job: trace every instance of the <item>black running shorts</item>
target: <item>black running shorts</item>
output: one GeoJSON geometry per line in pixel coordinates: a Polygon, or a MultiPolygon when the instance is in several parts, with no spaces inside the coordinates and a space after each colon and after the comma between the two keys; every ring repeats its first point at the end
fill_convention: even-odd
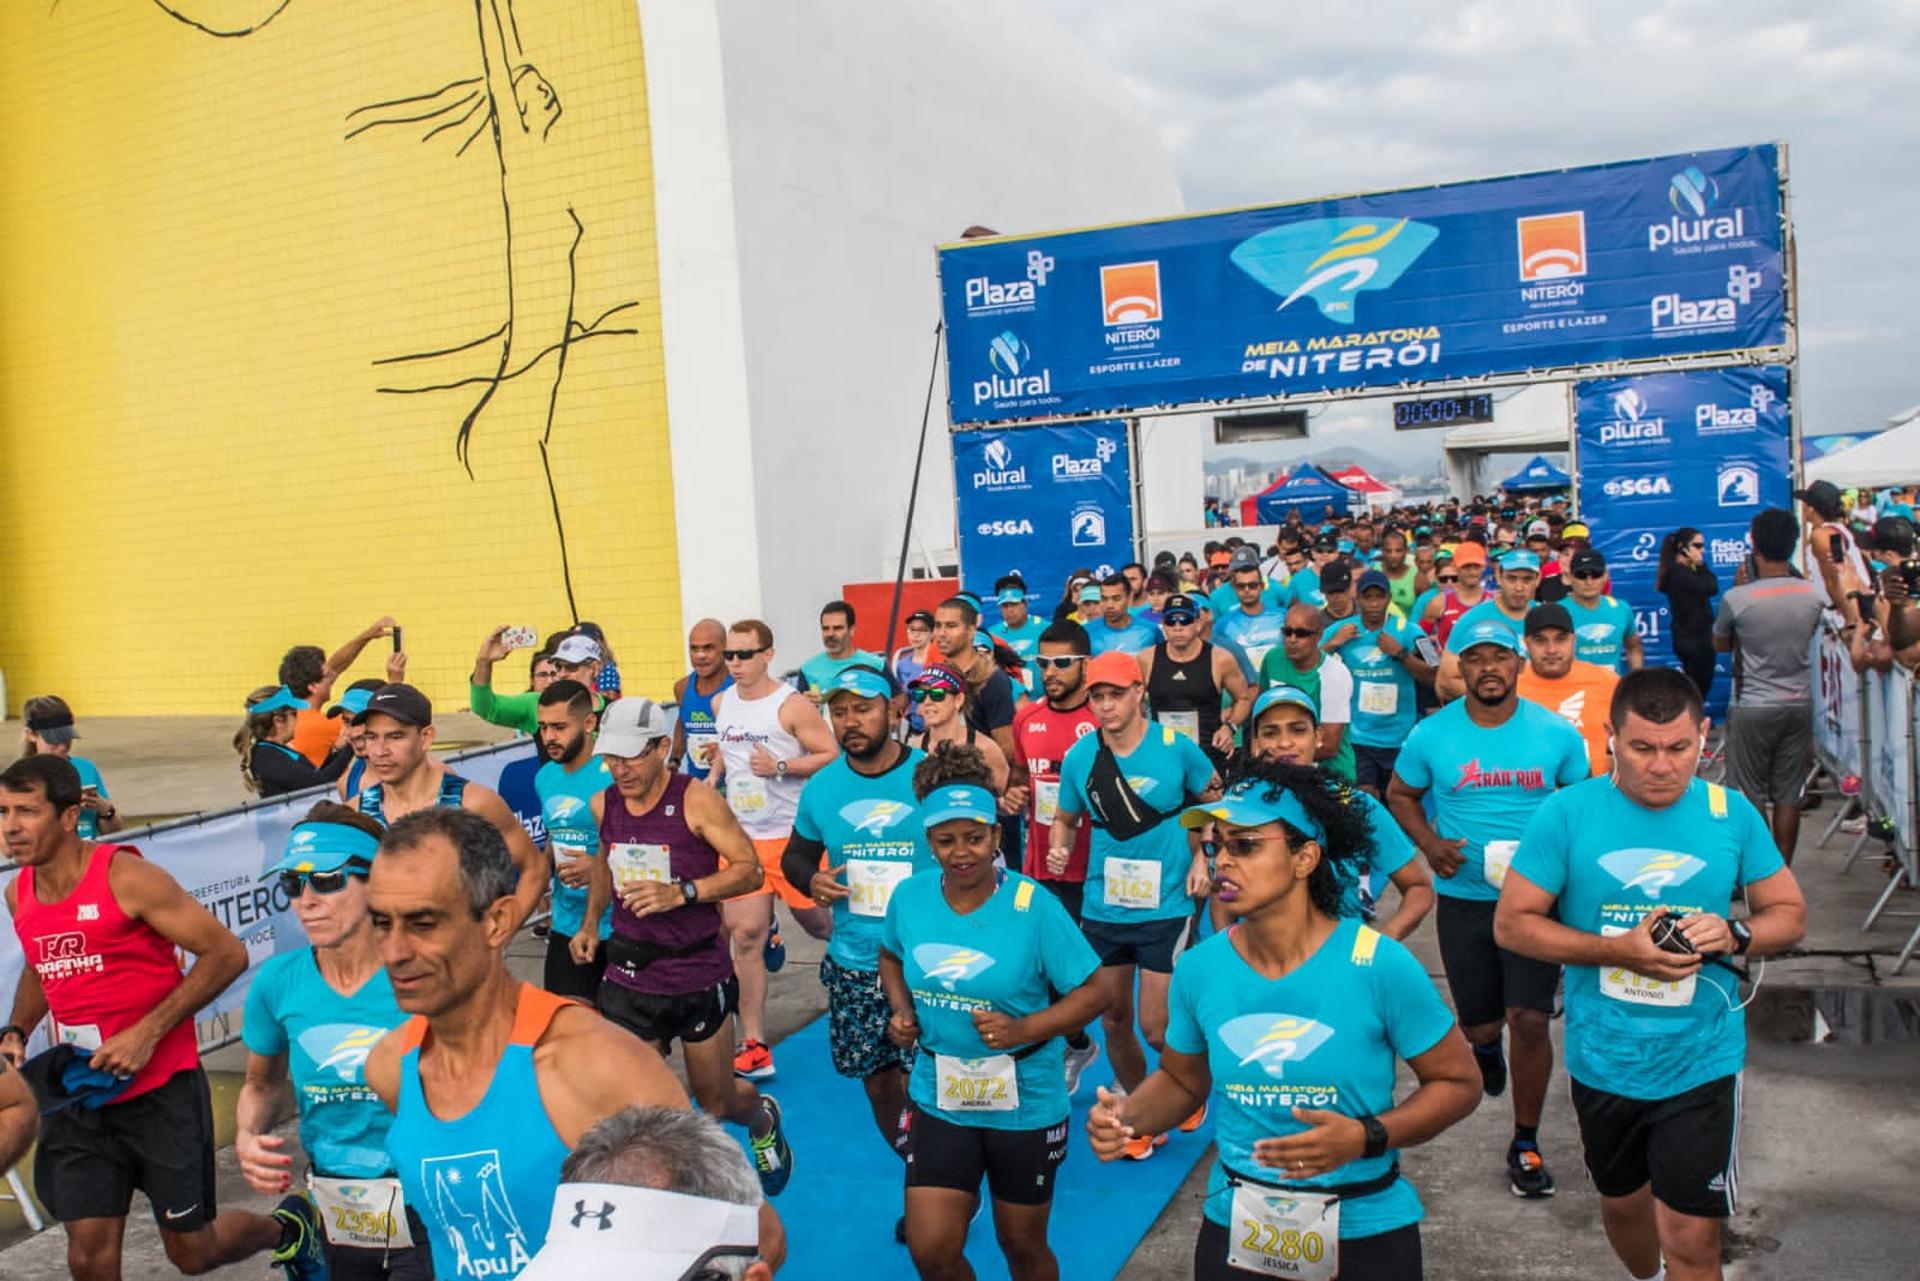
{"type": "Polygon", "coordinates": [[[1099,921],[1088,918],[1081,920],[1082,932],[1098,957],[1102,967],[1136,967],[1153,972],[1171,974],[1175,953],[1187,928],[1187,917],[1126,923],[1099,921]]]}
{"type": "Polygon", "coordinates": [[[91,1218],[125,1218],[135,1188],[147,1194],[156,1221],[165,1232],[191,1233],[211,1222],[215,1215],[214,1129],[207,1076],[199,1067],[176,1073],[162,1085],[135,1098],[94,1110],[72,1107],[44,1118],[34,1168],[34,1190],[52,1218],[62,1222],[91,1218]]]}
{"type": "Polygon", "coordinates": [[[1585,1162],[1597,1190],[1604,1197],[1624,1197],[1651,1183],[1653,1197],[1677,1213],[1724,1220],[1734,1209],[1739,1093],[1739,1075],[1724,1076],[1667,1099],[1647,1100],[1624,1097],[1571,1081],[1571,1094],[1583,1142],[1585,1162]]]}
{"type": "MultiPolygon", "coordinates": [[[[1383,1233],[1340,1241],[1339,1278],[1355,1278],[1364,1281],[1422,1281],[1422,1245],[1417,1223],[1383,1233]]],[[[1241,1281],[1245,1278],[1267,1275],[1231,1266],[1227,1261],[1229,1250],[1229,1228],[1203,1217],[1195,1243],[1193,1281],[1241,1281]]]]}
{"type": "Polygon", "coordinates": [[[1561,968],[1498,947],[1492,930],[1497,901],[1438,896],[1436,926],[1440,954],[1458,1018],[1464,1028],[1501,1022],[1508,1008],[1531,1009],[1553,1014],[1561,968]]]}
{"type": "Polygon", "coordinates": [[[1037,1129],[1005,1130],[955,1124],[916,1104],[910,1110],[906,1157],[906,1186],[948,1188],[977,1195],[983,1177],[994,1200],[1014,1205],[1033,1206],[1050,1203],[1055,1176],[1067,1153],[1069,1121],[1037,1129]]]}
{"type": "Polygon", "coordinates": [[[723,982],[692,993],[669,995],[656,995],[633,991],[609,979],[602,979],[597,1000],[601,1014],[658,1048],[676,1041],[695,1045],[711,1038],[723,1028],[738,1006],[738,978],[730,974],[723,982]]]}

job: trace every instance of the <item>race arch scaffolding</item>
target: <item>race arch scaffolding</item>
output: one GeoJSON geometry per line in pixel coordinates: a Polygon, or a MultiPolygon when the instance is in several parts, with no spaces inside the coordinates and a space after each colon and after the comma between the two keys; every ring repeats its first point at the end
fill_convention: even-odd
{"type": "Polygon", "coordinates": [[[1575,509],[1588,518],[1655,657],[1665,648],[1665,605],[1650,587],[1660,528],[1701,525],[1728,574],[1744,553],[1745,525],[1759,505],[1787,505],[1798,476],[1797,290],[1785,143],[1776,143],[946,245],[938,248],[962,581],[982,592],[1007,568],[1043,565],[1029,588],[1049,594],[1068,563],[1117,565],[1144,550],[1136,514],[1156,480],[1139,466],[1141,422],[1219,412],[1562,385],[1575,509]],[[1124,459],[1126,503],[1090,492],[1097,457],[1124,459]],[[1075,543],[1088,511],[1104,503],[1105,547],[1075,543]]]}

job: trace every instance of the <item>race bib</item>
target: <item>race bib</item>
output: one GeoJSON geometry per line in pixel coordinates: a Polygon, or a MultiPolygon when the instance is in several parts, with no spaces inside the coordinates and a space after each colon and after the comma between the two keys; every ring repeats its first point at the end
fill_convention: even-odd
{"type": "Polygon", "coordinates": [[[670,847],[665,845],[620,843],[611,846],[608,852],[609,867],[616,890],[625,890],[647,881],[667,883],[672,881],[670,847]]]}
{"type": "Polygon", "coordinates": [[[1033,799],[1034,821],[1042,825],[1051,825],[1058,811],[1058,801],[1061,784],[1057,779],[1051,781],[1035,779],[1033,783],[1033,799]]]}
{"type": "Polygon", "coordinates": [[[867,917],[884,917],[892,894],[899,884],[914,873],[913,863],[903,860],[856,859],[848,860],[846,872],[849,891],[848,908],[852,914],[867,917]]]}
{"type": "Polygon", "coordinates": [[[63,1024],[56,1024],[57,1038],[56,1044],[72,1045],[75,1049],[91,1052],[99,1050],[103,1043],[103,1036],[97,1024],[63,1024]]]}
{"type": "Polygon", "coordinates": [[[725,779],[729,804],[737,816],[745,818],[756,816],[768,808],[768,795],[765,779],[750,772],[728,773],[725,779]]]}
{"type": "Polygon", "coordinates": [[[1104,901],[1107,906],[1135,909],[1156,909],[1160,906],[1162,867],[1157,860],[1124,858],[1109,856],[1104,861],[1104,901]]]}
{"type": "MultiPolygon", "coordinates": [[[[1698,975],[1691,974],[1680,980],[1673,982],[1650,978],[1624,967],[1600,967],[1600,984],[1603,994],[1613,999],[1636,1005],[1675,1008],[1690,1007],[1694,996],[1698,975]]],[[[1614,937],[1630,932],[1621,926],[1603,926],[1601,933],[1605,937],[1614,937]]]]}
{"type": "Polygon", "coordinates": [[[1228,1256],[1229,1265],[1258,1275],[1291,1278],[1301,1281],[1331,1281],[1339,1272],[1339,1199],[1236,1182],[1234,1189],[1228,1256]]]}
{"type": "Polygon", "coordinates": [[[1195,743],[1199,744],[1199,713],[1194,711],[1160,713],[1156,718],[1167,728],[1195,743]]]}
{"type": "Polygon", "coordinates": [[[1243,648],[1256,671],[1261,668],[1265,655],[1275,646],[1271,644],[1264,645],[1245,645],[1243,648]]]}
{"type": "Polygon", "coordinates": [[[961,1113],[1010,1112],[1019,1107],[1016,1061],[1009,1055],[997,1055],[974,1059],[935,1055],[937,1089],[941,1111],[961,1113]]]}
{"type": "Polygon", "coordinates": [[[1358,711],[1369,715],[1390,716],[1397,714],[1399,687],[1397,683],[1364,681],[1359,684],[1358,711]]]}
{"type": "Polygon", "coordinates": [[[1484,875],[1487,882],[1497,888],[1503,885],[1508,870],[1520,842],[1511,840],[1487,841],[1483,848],[1484,875]]]}
{"type": "Polygon", "coordinates": [[[692,767],[704,771],[711,769],[718,744],[717,734],[711,730],[688,730],[685,735],[686,759],[692,767]]]}
{"type": "Polygon", "coordinates": [[[327,1178],[309,1174],[308,1187],[317,1208],[325,1236],[334,1246],[374,1249],[407,1249],[413,1245],[398,1178],[356,1180],[327,1178]]]}

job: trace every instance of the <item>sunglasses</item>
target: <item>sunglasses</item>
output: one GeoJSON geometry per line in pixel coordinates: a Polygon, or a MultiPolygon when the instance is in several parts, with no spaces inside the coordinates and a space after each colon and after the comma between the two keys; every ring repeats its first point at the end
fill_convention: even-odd
{"type": "Polygon", "coordinates": [[[1067,656],[1038,656],[1030,660],[1040,671],[1049,670],[1064,671],[1074,664],[1086,661],[1086,656],[1069,655],[1067,656]]]}
{"type": "Polygon", "coordinates": [[[747,649],[723,649],[722,654],[724,659],[728,661],[745,661],[765,652],[766,646],[747,649]]]}
{"type": "Polygon", "coordinates": [[[315,893],[324,896],[330,896],[343,891],[354,873],[345,869],[306,872],[284,871],[278,877],[279,888],[288,899],[295,900],[299,898],[306,887],[311,886],[315,893]]]}
{"type": "Polygon", "coordinates": [[[945,701],[948,697],[953,696],[956,692],[945,688],[935,687],[931,688],[923,687],[910,690],[910,700],[916,704],[929,701],[936,703],[945,701]]]}
{"type": "Polygon", "coordinates": [[[1582,580],[1598,580],[1606,577],[1606,570],[1585,570],[1571,573],[1571,578],[1582,580]]]}
{"type": "Polygon", "coordinates": [[[1436,581],[1443,583],[1456,583],[1459,579],[1458,574],[1444,574],[1436,576],[1436,581]]]}
{"type": "Polygon", "coordinates": [[[1705,545],[1704,540],[1694,540],[1688,544],[1689,548],[1697,550],[1704,549],[1705,545]]]}
{"type": "Polygon", "coordinates": [[[1196,616],[1182,613],[1164,614],[1162,620],[1163,624],[1177,626],[1192,625],[1198,621],[1196,616]]]}
{"type": "Polygon", "coordinates": [[[1320,633],[1315,629],[1307,628],[1283,627],[1281,631],[1283,636],[1291,638],[1308,638],[1316,636],[1320,633]]]}

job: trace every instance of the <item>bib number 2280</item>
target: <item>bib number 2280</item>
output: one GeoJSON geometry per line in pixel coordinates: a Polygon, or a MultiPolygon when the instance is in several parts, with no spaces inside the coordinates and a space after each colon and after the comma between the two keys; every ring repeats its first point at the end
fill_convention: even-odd
{"type": "Polygon", "coordinates": [[[1234,1187],[1232,1226],[1230,1230],[1228,1261],[1231,1266],[1264,1276],[1293,1278],[1297,1281],[1332,1281],[1338,1274],[1339,1203],[1336,1198],[1270,1190],[1240,1183],[1234,1187]]]}

